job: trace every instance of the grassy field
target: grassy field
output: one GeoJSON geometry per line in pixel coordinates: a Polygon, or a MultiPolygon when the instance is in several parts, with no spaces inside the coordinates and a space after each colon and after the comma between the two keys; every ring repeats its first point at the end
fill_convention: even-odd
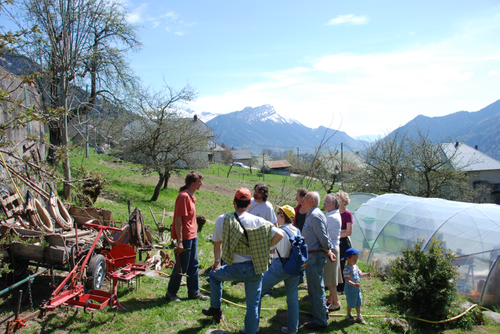
{"type": "MultiPolygon", "coordinates": [[[[188,300],[186,288],[182,286],[179,292],[182,303],[168,303],[164,298],[169,280],[162,275],[155,277],[142,277],[139,284],[119,287],[118,297],[127,312],[118,312],[108,309],[87,314],[62,307],[51,313],[44,319],[32,321],[23,333],[188,333],[204,333],[209,329],[222,329],[234,333],[244,326],[245,302],[242,284],[224,283],[224,298],[230,302],[222,304],[225,320],[217,326],[201,313],[201,308],[210,306],[208,301],[188,300]]],[[[81,151],[72,160],[72,166],[84,165],[91,169],[100,170],[110,182],[95,206],[113,210],[116,221],[124,222],[128,220],[128,199],[133,209],[139,206],[147,223],[155,230],[155,225],[149,211],[150,206],[159,221],[165,209],[166,215],[165,224],[170,225],[174,202],[186,171],[180,171],[181,176],[172,176],[168,189],[162,191],[157,202],[149,202],[157,179],[156,175],[142,175],[140,166],[118,161],[110,155],[92,155],[87,160],[81,151]]],[[[234,167],[227,178],[228,166],[212,165],[210,169],[200,170],[204,177],[204,186],[195,195],[197,199],[197,213],[207,217],[207,223],[199,237],[200,285],[204,294],[209,294],[209,284],[205,281],[213,260],[212,245],[208,238],[212,233],[216,218],[221,214],[233,210],[232,201],[235,190],[240,187],[253,188],[255,183],[264,182],[270,186],[270,199],[273,203],[294,205],[295,189],[301,187],[298,178],[266,175],[264,179],[244,168],[234,167]]],[[[362,280],[364,306],[362,312],[369,325],[349,324],[345,319],[345,296],[339,296],[343,309],[331,315],[326,333],[393,333],[383,322],[383,317],[396,317],[390,283],[376,278],[362,280]]],[[[279,333],[281,327],[286,325],[286,297],[284,286],[279,284],[271,297],[263,299],[260,326],[260,333],[279,333]]],[[[415,333],[443,332],[448,333],[485,333],[500,332],[500,326],[488,322],[481,326],[472,326],[470,317],[461,320],[465,329],[434,329],[429,327],[411,331],[415,333]]],[[[49,277],[41,277],[36,279],[33,288],[34,306],[49,297],[52,289],[48,287],[49,277]]],[[[306,285],[299,286],[300,324],[310,320],[306,313],[311,310],[306,285]]],[[[12,313],[12,300],[8,300],[1,310],[4,317],[12,313]]],[[[361,264],[364,270],[371,270],[366,264],[361,264]]],[[[309,331],[302,327],[298,330],[304,333],[309,331]]],[[[170,270],[162,270],[166,274],[170,274],[170,270]]],[[[23,311],[30,312],[27,305],[23,311]]]]}

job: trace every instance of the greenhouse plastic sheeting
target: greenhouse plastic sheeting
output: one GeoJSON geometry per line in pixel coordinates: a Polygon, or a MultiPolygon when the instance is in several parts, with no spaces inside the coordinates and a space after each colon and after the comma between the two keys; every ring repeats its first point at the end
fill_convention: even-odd
{"type": "Polygon", "coordinates": [[[461,275],[458,285],[460,293],[469,297],[474,301],[485,305],[492,304],[499,305],[500,291],[497,292],[500,282],[499,266],[497,259],[500,255],[500,206],[495,204],[480,204],[449,201],[443,199],[414,197],[397,194],[389,194],[376,197],[359,206],[353,215],[353,232],[351,238],[353,246],[359,250],[363,260],[370,262],[377,260],[379,266],[387,265],[389,260],[401,253],[401,248],[411,244],[419,239],[423,239],[425,247],[433,237],[443,241],[445,247],[450,249],[457,254],[456,264],[461,275]]]}
{"type": "Polygon", "coordinates": [[[352,212],[354,212],[360,206],[365,203],[369,200],[373,198],[377,197],[377,195],[372,193],[359,192],[355,192],[353,193],[349,193],[350,203],[346,208],[352,212]]]}

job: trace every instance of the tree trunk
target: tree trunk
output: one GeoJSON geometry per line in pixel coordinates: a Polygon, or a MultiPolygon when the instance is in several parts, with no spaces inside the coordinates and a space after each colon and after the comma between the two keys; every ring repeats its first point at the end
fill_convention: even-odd
{"type": "Polygon", "coordinates": [[[64,177],[65,181],[63,189],[63,196],[65,199],[69,199],[71,195],[71,188],[70,184],[71,180],[71,173],[69,155],[69,151],[68,128],[68,116],[64,114],[64,123],[62,131],[63,133],[62,138],[62,142],[64,149],[64,153],[63,167],[64,177]]]}
{"type": "Polygon", "coordinates": [[[159,197],[160,191],[162,187],[165,180],[165,174],[163,173],[158,172],[159,178],[159,180],[155,188],[154,193],[150,201],[157,201],[158,197],[159,197]]]}
{"type": "Polygon", "coordinates": [[[55,154],[55,150],[54,147],[58,147],[61,146],[62,140],[61,131],[61,127],[56,127],[58,128],[50,128],[49,133],[49,140],[50,144],[49,149],[47,155],[47,160],[49,164],[53,165],[57,163],[55,154]]]}
{"type": "Polygon", "coordinates": [[[165,176],[164,182],[163,189],[167,189],[168,187],[169,177],[170,179],[171,174],[169,170],[165,169],[164,178],[165,176]]]}

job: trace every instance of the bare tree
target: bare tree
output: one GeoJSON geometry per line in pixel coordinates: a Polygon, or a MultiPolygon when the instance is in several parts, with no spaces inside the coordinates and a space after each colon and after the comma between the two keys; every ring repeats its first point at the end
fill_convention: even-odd
{"type": "Polygon", "coordinates": [[[401,134],[397,130],[393,136],[387,136],[373,143],[364,150],[361,154],[366,165],[366,169],[358,174],[355,179],[355,188],[359,191],[364,191],[376,193],[407,193],[406,189],[403,185],[407,176],[411,170],[411,163],[408,156],[409,148],[408,137],[406,133],[401,134]]]}
{"type": "Polygon", "coordinates": [[[111,2],[104,0],[24,0],[19,13],[12,15],[18,18],[19,24],[36,24],[41,31],[41,39],[37,36],[22,52],[37,64],[33,67],[37,72],[37,87],[42,93],[44,110],[58,110],[64,115],[49,124],[50,145],[48,157],[50,162],[62,161],[65,181],[64,196],[68,197],[70,193],[71,172],[69,163],[68,130],[70,123],[80,119],[79,115],[88,112],[96,107],[98,97],[104,98],[117,96],[116,90],[119,85],[126,86],[133,82],[133,77],[123,58],[125,52],[139,46],[135,33],[135,28],[126,22],[126,13],[117,2],[111,2]],[[90,93],[85,89],[90,83],[90,93]],[[26,23],[21,22],[22,17],[26,23]]]}
{"type": "Polygon", "coordinates": [[[467,184],[467,178],[463,170],[464,166],[457,167],[455,163],[456,153],[445,155],[440,145],[435,144],[427,135],[418,130],[417,137],[410,136],[406,133],[397,132],[375,142],[364,150],[361,154],[365,161],[366,168],[360,170],[351,180],[351,189],[357,191],[366,191],[376,193],[400,193],[414,196],[427,197],[434,197],[457,200],[467,200],[475,196],[471,192],[472,186],[467,184]]]}
{"type": "Polygon", "coordinates": [[[124,132],[122,143],[124,152],[129,158],[142,165],[144,174],[153,173],[158,173],[158,181],[150,201],[156,201],[163,186],[168,185],[168,180],[176,167],[183,167],[192,168],[200,164],[204,165],[208,164],[208,139],[214,136],[211,130],[199,120],[190,118],[184,118],[180,112],[180,106],[194,99],[198,94],[188,85],[178,91],[166,84],[161,91],[148,91],[138,94],[136,98],[138,116],[136,121],[128,125],[124,132]]]}
{"type": "MultiPolygon", "coordinates": [[[[304,172],[301,178],[297,178],[297,184],[303,185],[306,188],[311,188],[312,182],[316,180],[320,179],[325,176],[325,169],[322,164],[321,155],[326,151],[329,146],[328,144],[331,138],[333,138],[338,131],[326,128],[322,138],[319,145],[315,148],[315,152],[311,160],[307,161],[305,160],[301,161],[304,172]]],[[[328,179],[327,182],[331,182],[328,179]]],[[[336,181],[334,179],[333,183],[336,181]]]]}

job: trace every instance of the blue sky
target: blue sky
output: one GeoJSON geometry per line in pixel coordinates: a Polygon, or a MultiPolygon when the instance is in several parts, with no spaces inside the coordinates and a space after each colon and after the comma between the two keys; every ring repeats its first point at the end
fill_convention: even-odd
{"type": "Polygon", "coordinates": [[[370,134],[383,134],[406,123],[418,115],[439,116],[462,110],[477,111],[500,98],[500,2],[479,0],[401,1],[245,1],[148,1],[128,0],[129,21],[140,26],[140,35],[144,45],[143,49],[129,57],[132,67],[146,86],[161,88],[164,81],[179,88],[188,83],[197,89],[200,97],[188,106],[199,112],[226,113],[270,103],[280,115],[293,118],[310,127],[329,126],[346,132],[353,137],[370,134]]]}

